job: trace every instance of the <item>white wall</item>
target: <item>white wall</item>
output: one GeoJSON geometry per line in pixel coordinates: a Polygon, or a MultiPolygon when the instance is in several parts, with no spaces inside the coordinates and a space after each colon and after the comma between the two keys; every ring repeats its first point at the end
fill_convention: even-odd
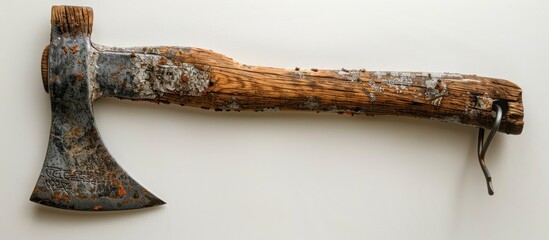
{"type": "Polygon", "coordinates": [[[0,11],[1,43],[0,66],[1,95],[0,207],[0,239],[167,239],[525,239],[549,239],[549,165],[545,150],[548,131],[546,90],[549,48],[548,1],[476,0],[443,1],[429,0],[361,0],[320,1],[316,0],[156,1],[28,1],[4,0],[0,11]],[[40,55],[49,38],[50,7],[54,4],[76,4],[93,6],[95,14],[93,41],[114,46],[171,45],[203,47],[223,53],[247,64],[293,68],[365,68],[369,70],[447,71],[510,79],[522,87],[526,115],[524,133],[518,136],[498,134],[486,158],[493,175],[496,194],[489,197],[476,157],[476,129],[436,121],[391,117],[347,117],[329,114],[285,113],[220,113],[174,106],[130,102],[108,99],[95,103],[95,112],[100,131],[112,154],[129,173],[169,204],[148,210],[112,213],[80,213],[42,207],[28,200],[41,168],[48,139],[50,111],[48,95],[43,91],[40,75],[40,55]]]}

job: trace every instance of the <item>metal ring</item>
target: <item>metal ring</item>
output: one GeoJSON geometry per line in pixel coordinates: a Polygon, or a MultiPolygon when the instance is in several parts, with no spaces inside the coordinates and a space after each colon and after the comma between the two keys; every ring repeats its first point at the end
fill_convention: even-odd
{"type": "Polygon", "coordinates": [[[494,193],[492,183],[491,175],[486,165],[484,157],[491,142],[498,130],[502,120],[503,112],[502,108],[499,104],[494,104],[496,111],[496,116],[495,121],[485,141],[484,138],[484,128],[479,128],[478,141],[477,147],[478,149],[478,159],[482,170],[485,176],[486,181],[489,195],[493,195],[494,193]]]}

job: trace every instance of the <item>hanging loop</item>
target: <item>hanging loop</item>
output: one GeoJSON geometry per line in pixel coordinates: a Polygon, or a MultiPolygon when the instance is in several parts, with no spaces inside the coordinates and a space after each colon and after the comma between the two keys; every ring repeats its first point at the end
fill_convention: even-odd
{"type": "Polygon", "coordinates": [[[491,142],[498,130],[502,120],[503,112],[502,107],[496,103],[492,105],[494,106],[496,113],[496,117],[493,126],[490,131],[485,141],[484,136],[485,128],[479,128],[478,141],[478,146],[477,144],[478,152],[478,157],[481,168],[485,176],[486,181],[489,195],[493,195],[494,193],[492,183],[491,175],[486,165],[485,160],[485,155],[488,148],[491,142]]]}

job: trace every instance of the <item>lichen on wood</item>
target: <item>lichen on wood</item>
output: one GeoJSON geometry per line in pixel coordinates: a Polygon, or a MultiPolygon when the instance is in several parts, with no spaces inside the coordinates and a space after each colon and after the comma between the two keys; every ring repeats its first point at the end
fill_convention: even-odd
{"type": "Polygon", "coordinates": [[[326,70],[297,68],[288,70],[278,68],[254,66],[241,64],[225,56],[209,50],[194,48],[156,47],[135,54],[153,54],[167,58],[176,66],[191,64],[208,75],[209,85],[192,94],[182,94],[177,91],[167,90],[157,96],[156,101],[219,110],[245,110],[262,111],[266,109],[330,112],[353,115],[393,115],[434,119],[485,128],[491,127],[493,123],[492,104],[496,102],[506,105],[507,110],[499,131],[511,134],[520,134],[523,126],[523,108],[520,87],[507,80],[453,73],[406,72],[391,72],[344,69],[336,70],[326,70]]]}
{"type": "MultiPolygon", "coordinates": [[[[495,120],[492,114],[492,104],[496,103],[503,104],[506,111],[499,131],[511,134],[520,134],[523,127],[523,108],[520,87],[507,80],[453,73],[401,72],[355,70],[350,69],[328,70],[294,68],[290,70],[241,64],[223,55],[205,49],[182,47],[152,47],[118,48],[106,47],[94,44],[91,59],[97,67],[89,69],[93,72],[91,82],[93,99],[110,96],[124,99],[141,100],[176,104],[210,109],[232,111],[267,111],[265,110],[332,112],[349,115],[393,115],[433,119],[485,128],[490,128],[495,120]]],[[[43,67],[47,67],[47,63],[43,63],[43,67]]]]}

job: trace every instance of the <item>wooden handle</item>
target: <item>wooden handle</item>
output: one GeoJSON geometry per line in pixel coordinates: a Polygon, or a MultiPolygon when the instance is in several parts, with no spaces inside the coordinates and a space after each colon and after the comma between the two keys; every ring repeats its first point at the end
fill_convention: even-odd
{"type": "Polygon", "coordinates": [[[42,54],[41,63],[41,73],[42,81],[44,89],[47,93],[49,92],[48,83],[48,76],[49,66],[48,62],[49,54],[49,45],[45,47],[42,54]]]}
{"type": "MultiPolygon", "coordinates": [[[[111,48],[95,46],[92,50],[98,52],[99,57],[89,57],[95,61],[109,61],[109,57],[102,59],[102,52],[117,52],[119,62],[106,63],[91,80],[99,83],[92,86],[92,100],[105,96],[169,103],[219,110],[250,110],[257,111],[290,110],[325,112],[335,112],[343,114],[392,115],[426,118],[452,122],[484,128],[490,128],[493,124],[492,107],[495,102],[501,105],[505,111],[499,131],[511,134],[520,134],[523,127],[523,107],[520,87],[506,80],[469,75],[414,72],[386,72],[344,69],[335,70],[299,69],[288,70],[277,68],[252,66],[241,64],[227,57],[212,51],[196,48],[161,47],[153,48],[111,48]],[[127,80],[126,75],[135,81],[130,84],[127,80]],[[100,71],[111,71],[100,76],[100,71]],[[147,62],[138,59],[152,60],[147,62]],[[172,73],[170,68],[176,68],[172,73]]],[[[91,36],[93,21],[92,8],[64,6],[53,6],[52,10],[51,27],[62,34],[86,36],[91,36]]],[[[47,92],[48,72],[48,48],[45,48],[42,59],[42,79],[47,92]]],[[[89,67],[101,65],[93,64],[89,67]]]]}
{"type": "Polygon", "coordinates": [[[90,36],[92,32],[93,22],[93,11],[91,7],[73,6],[66,6],[62,5],[60,6],[52,6],[51,11],[51,25],[58,28],[60,33],[77,34],[84,34],[90,36]]]}
{"type": "MultiPolygon", "coordinates": [[[[155,53],[177,64],[192,64],[207,73],[210,80],[208,85],[194,96],[168,91],[157,98],[157,101],[218,110],[251,110],[255,111],[292,110],[373,115],[395,115],[433,119],[470,125],[489,129],[493,124],[492,105],[497,102],[504,108],[505,112],[499,131],[511,134],[520,134],[523,127],[523,107],[520,88],[512,82],[506,80],[469,75],[414,72],[382,72],[344,69],[336,70],[300,69],[288,70],[277,68],[243,65],[227,57],[209,50],[194,48],[183,49],[179,48],[163,47],[143,49],[143,53],[155,53]]],[[[188,82],[193,79],[181,79],[188,82]]]]}

